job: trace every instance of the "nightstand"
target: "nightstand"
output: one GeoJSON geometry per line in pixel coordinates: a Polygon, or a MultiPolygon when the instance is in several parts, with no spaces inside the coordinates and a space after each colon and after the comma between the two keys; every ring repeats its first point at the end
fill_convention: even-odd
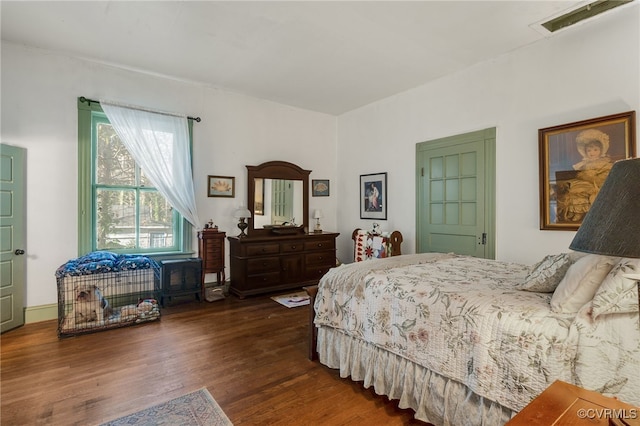
{"type": "Polygon", "coordinates": [[[616,399],[607,397],[593,391],[589,391],[561,381],[556,381],[551,385],[506,424],[510,426],[549,425],[601,425],[605,426],[612,425],[625,425],[636,426],[640,425],[640,408],[622,402],[616,399]]]}

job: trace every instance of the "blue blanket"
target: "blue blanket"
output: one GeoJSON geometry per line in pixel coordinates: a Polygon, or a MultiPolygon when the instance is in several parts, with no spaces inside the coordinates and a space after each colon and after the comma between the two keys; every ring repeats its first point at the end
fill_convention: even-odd
{"type": "Polygon", "coordinates": [[[119,254],[106,251],[97,251],[68,261],[57,269],[55,275],[58,279],[67,276],[76,276],[130,270],[148,269],[153,268],[157,270],[160,268],[159,264],[154,260],[146,256],[137,255],[119,254]]]}

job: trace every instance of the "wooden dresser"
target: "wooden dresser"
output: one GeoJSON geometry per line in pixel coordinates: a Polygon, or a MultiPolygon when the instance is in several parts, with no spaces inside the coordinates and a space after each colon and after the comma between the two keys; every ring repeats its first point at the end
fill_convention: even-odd
{"type": "Polygon", "coordinates": [[[319,280],[336,262],[336,241],[337,233],[322,232],[322,233],[245,237],[228,237],[230,245],[230,268],[231,280],[230,291],[242,298],[247,296],[317,284],[319,280]]]}
{"type": "Polygon", "coordinates": [[[198,246],[198,254],[202,261],[202,275],[201,279],[202,291],[204,295],[205,274],[209,273],[217,273],[217,285],[223,285],[225,281],[225,233],[218,231],[218,227],[211,229],[205,229],[198,232],[199,245],[198,246]]]}

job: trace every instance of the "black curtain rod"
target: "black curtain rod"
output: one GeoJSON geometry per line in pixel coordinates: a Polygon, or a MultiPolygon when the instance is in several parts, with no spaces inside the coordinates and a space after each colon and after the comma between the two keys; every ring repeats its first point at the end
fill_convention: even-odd
{"type": "MultiPolygon", "coordinates": [[[[80,102],[85,102],[89,104],[90,105],[91,103],[95,103],[99,104],[101,102],[94,100],[90,99],[83,96],[82,96],[80,97],[79,98],[80,102]]],[[[199,117],[193,117],[187,116],[188,119],[193,120],[197,122],[201,122],[201,118],[199,117]]],[[[169,115],[175,115],[173,114],[163,113],[161,112],[157,112],[157,113],[169,115]]],[[[140,109],[143,110],[145,109],[140,109]]]]}

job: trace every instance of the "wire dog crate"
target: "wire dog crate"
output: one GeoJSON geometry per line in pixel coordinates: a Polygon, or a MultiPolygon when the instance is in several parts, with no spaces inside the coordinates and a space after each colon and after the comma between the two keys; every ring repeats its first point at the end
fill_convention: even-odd
{"type": "Polygon", "coordinates": [[[106,330],[160,319],[160,308],[158,302],[160,291],[160,265],[146,256],[118,255],[108,252],[94,252],[79,258],[71,260],[58,268],[56,275],[58,295],[58,336],[62,337],[106,330]]]}

